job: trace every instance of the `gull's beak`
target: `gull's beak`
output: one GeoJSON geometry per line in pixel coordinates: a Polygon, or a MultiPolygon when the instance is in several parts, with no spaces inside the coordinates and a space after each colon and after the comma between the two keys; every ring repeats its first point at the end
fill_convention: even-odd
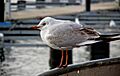
{"type": "Polygon", "coordinates": [[[41,28],[41,26],[33,26],[30,28],[35,29],[41,28]]]}

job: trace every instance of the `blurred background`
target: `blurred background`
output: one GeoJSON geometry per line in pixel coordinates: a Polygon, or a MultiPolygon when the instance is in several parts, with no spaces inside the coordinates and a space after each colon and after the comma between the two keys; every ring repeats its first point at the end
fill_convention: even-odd
{"type": "MultiPolygon", "coordinates": [[[[42,41],[39,34],[40,31],[36,30],[32,30],[28,28],[32,26],[38,24],[43,17],[49,16],[53,17],[57,19],[67,20],[76,21],[76,19],[78,19],[80,23],[87,27],[92,27],[94,28],[101,33],[120,33],[120,8],[119,10],[120,5],[120,1],[118,0],[91,0],[91,6],[90,5],[90,0],[4,0],[4,4],[5,11],[1,10],[4,12],[3,16],[4,18],[1,17],[0,28],[0,49],[1,55],[0,53],[1,58],[0,69],[0,76],[35,76],[46,71],[50,69],[49,64],[50,52],[50,48],[43,42],[42,41]],[[97,4],[95,5],[92,6],[92,4],[97,4]]],[[[73,50],[73,64],[74,64],[91,60],[90,59],[90,51],[87,46],[83,46],[85,47],[75,48],[73,50]]],[[[118,41],[114,41],[110,42],[110,52],[109,57],[115,57],[120,56],[120,40],[116,40],[118,41]]]]}

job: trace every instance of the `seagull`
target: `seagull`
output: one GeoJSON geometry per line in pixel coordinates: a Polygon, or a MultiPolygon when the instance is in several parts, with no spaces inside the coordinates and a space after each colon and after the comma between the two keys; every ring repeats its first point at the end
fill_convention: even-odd
{"type": "Polygon", "coordinates": [[[46,17],[42,19],[37,26],[32,26],[32,29],[36,29],[41,30],[40,33],[41,39],[49,46],[55,49],[60,49],[62,54],[60,63],[58,67],[63,67],[68,65],[67,60],[68,62],[68,49],[71,49],[75,47],[78,47],[80,43],[82,43],[92,38],[92,39],[97,38],[101,37],[100,36],[100,33],[95,30],[95,29],[88,27],[81,27],[81,24],[76,23],[68,20],[60,20],[50,17],[46,17]],[[64,53],[63,50],[66,50],[66,63],[63,65],[62,66],[63,58],[64,58],[63,53],[64,53]]]}
{"type": "Polygon", "coordinates": [[[77,24],[80,24],[79,18],[77,17],[76,16],[75,21],[77,24]]]}
{"type": "Polygon", "coordinates": [[[78,17],[75,18],[75,23],[79,24],[79,26],[80,24],[82,28],[83,26],[80,22],[78,17]]]}
{"type": "Polygon", "coordinates": [[[110,27],[116,26],[116,24],[114,20],[111,20],[109,24],[110,27]]]}

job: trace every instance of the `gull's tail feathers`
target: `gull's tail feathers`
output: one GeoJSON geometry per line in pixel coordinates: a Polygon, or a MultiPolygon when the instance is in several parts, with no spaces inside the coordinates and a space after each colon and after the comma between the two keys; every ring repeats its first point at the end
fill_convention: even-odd
{"type": "Polygon", "coordinates": [[[76,47],[87,46],[100,42],[104,42],[102,41],[107,42],[118,40],[120,40],[120,34],[110,34],[108,35],[99,35],[101,36],[97,38],[93,38],[89,39],[86,41],[77,45],[76,46],[76,47]]]}
{"type": "Polygon", "coordinates": [[[87,39],[90,40],[100,41],[100,40],[108,42],[118,40],[120,40],[120,33],[110,33],[112,34],[109,33],[105,34],[101,34],[100,37],[96,38],[87,39]]]}

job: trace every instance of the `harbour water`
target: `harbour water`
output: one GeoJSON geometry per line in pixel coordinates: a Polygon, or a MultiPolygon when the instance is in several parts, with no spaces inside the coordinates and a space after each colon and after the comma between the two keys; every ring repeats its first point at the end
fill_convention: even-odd
{"type": "MultiPolygon", "coordinates": [[[[41,73],[46,71],[49,70],[49,62],[48,64],[49,58],[49,47],[12,47],[8,49],[6,48],[5,54],[6,60],[2,63],[1,74],[0,76],[36,76],[41,73]]],[[[78,48],[74,48],[73,51],[73,61],[74,65],[76,63],[85,62],[83,61],[88,61],[90,57],[90,55],[89,51],[85,51],[86,47],[82,47],[78,48]]],[[[110,47],[111,45],[110,52],[110,57],[115,57],[120,56],[120,41],[113,41],[112,43],[111,41],[110,47]]],[[[36,43],[38,43],[41,41],[37,40],[27,40],[27,41],[22,40],[17,42],[22,43],[34,43],[32,42],[36,43]]]]}

